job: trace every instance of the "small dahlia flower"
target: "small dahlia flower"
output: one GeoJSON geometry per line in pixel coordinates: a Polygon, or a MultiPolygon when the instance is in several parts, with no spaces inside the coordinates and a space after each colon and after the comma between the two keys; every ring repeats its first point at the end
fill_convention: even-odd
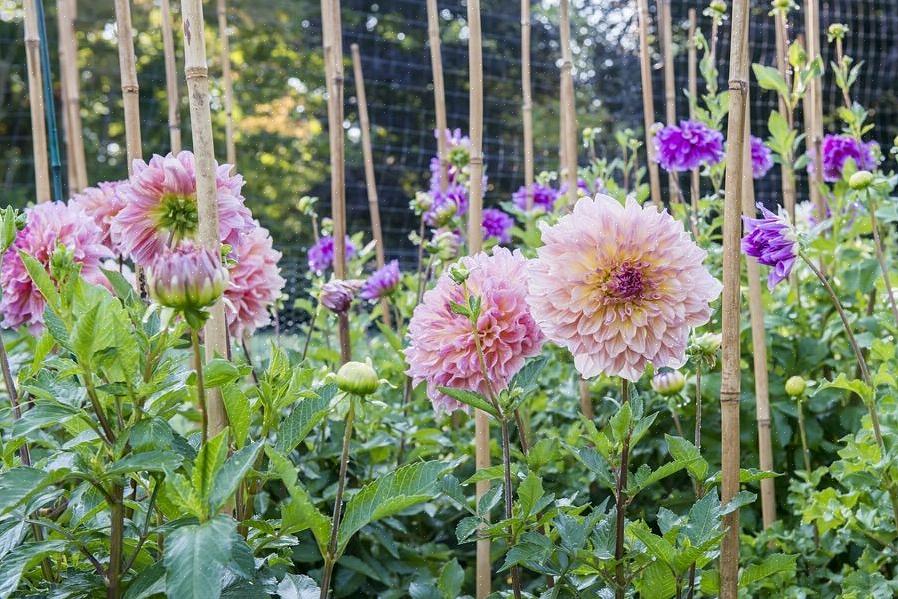
{"type": "MultiPolygon", "coordinates": [[[[532,188],[532,201],[533,209],[549,213],[553,210],[556,202],[561,193],[560,191],[549,186],[534,181],[532,188]]],[[[526,210],[527,206],[527,190],[526,186],[522,186],[512,195],[512,200],[515,206],[522,210],[526,210]]]]}
{"type": "Polygon", "coordinates": [[[364,282],[357,280],[349,280],[335,279],[323,285],[319,299],[322,305],[334,312],[338,314],[347,312],[353,300],[364,282]]]}
{"type": "MultiPolygon", "coordinates": [[[[879,145],[874,142],[861,142],[849,135],[839,135],[827,134],[824,138],[822,146],[823,170],[823,180],[827,182],[835,182],[841,180],[845,163],[851,158],[859,170],[872,170],[877,167],[878,161],[874,152],[879,145]]],[[[808,173],[813,174],[816,168],[811,154],[811,159],[808,164],[808,173]]]]}
{"type": "MultiPolygon", "coordinates": [[[[124,255],[129,255],[138,265],[147,266],[166,247],[175,247],[182,239],[195,240],[198,228],[198,209],[196,197],[195,159],[192,152],[184,151],[177,154],[156,155],[147,163],[141,160],[134,161],[133,172],[128,185],[122,188],[123,207],[113,223],[124,255]]],[[[241,194],[244,179],[239,175],[230,175],[230,165],[216,165],[217,200],[220,240],[229,245],[235,245],[240,232],[256,226],[241,194]]]]}
{"type": "Polygon", "coordinates": [[[59,245],[65,246],[81,269],[80,274],[88,282],[95,285],[109,285],[100,268],[104,260],[112,258],[113,254],[103,242],[104,234],[93,220],[77,205],[58,202],[46,202],[25,210],[26,226],[16,234],[15,240],[4,256],[0,268],[0,287],[2,294],[0,301],[0,312],[3,316],[2,326],[8,328],[26,325],[34,332],[42,327],[45,301],[26,270],[18,251],[31,256],[49,270],[51,258],[59,245]]]}
{"type": "Polygon", "coordinates": [[[278,299],[285,284],[278,265],[282,254],[273,248],[271,236],[265,228],[258,226],[252,229],[241,233],[231,255],[235,263],[229,270],[229,284],[224,292],[226,315],[231,336],[240,340],[245,335],[269,324],[271,320],[270,309],[278,299]]]}
{"type": "Polygon", "coordinates": [[[228,271],[222,266],[219,253],[196,245],[189,241],[183,241],[171,251],[165,247],[147,269],[147,285],[152,298],[158,303],[182,313],[194,329],[202,323],[202,319],[194,319],[201,311],[213,305],[222,295],[228,283],[228,271]]]}
{"type": "Polygon", "coordinates": [[[464,405],[440,392],[438,387],[449,387],[486,393],[503,391],[528,358],[540,353],[543,337],[526,302],[526,261],[520,253],[497,246],[490,254],[482,253],[461,259],[461,265],[469,272],[463,286],[455,283],[448,272],[443,274],[434,288],[425,294],[422,302],[415,310],[409,326],[410,344],[404,353],[414,385],[426,381],[428,395],[437,413],[464,409],[464,405]],[[475,332],[468,317],[453,312],[452,303],[467,304],[465,291],[481,300],[481,310],[475,332]],[[484,377],[475,339],[480,339],[488,382],[484,377]]]}
{"type": "Polygon", "coordinates": [[[634,382],[641,377],[646,366],[678,368],[683,365],[690,328],[705,324],[711,317],[710,302],[717,298],[722,287],[702,263],[708,254],[696,245],[685,231],[681,222],[649,205],[641,206],[630,196],[624,206],[612,198],[599,194],[595,199],[583,198],[555,226],[541,225],[543,245],[528,268],[529,301],[533,314],[548,339],[566,348],[573,354],[575,366],[585,379],[602,374],[620,376],[634,382]]]}
{"type": "MultiPolygon", "coordinates": [[[[309,249],[307,255],[309,268],[316,273],[320,275],[333,266],[335,251],[334,244],[334,240],[332,236],[323,236],[309,249]]],[[[348,236],[345,236],[345,256],[347,260],[355,256],[356,252],[356,248],[348,236]]]]}
{"type": "Polygon", "coordinates": [[[768,286],[771,290],[790,275],[798,254],[798,243],[795,231],[786,214],[781,208],[779,214],[774,214],[762,205],[757,204],[764,217],[759,219],[743,217],[744,228],[746,233],[741,242],[742,250],[746,255],[754,258],[761,264],[772,267],[768,277],[768,286]]]}
{"type": "Polygon", "coordinates": [[[716,164],[722,160],[724,155],[723,136],[720,132],[712,129],[698,121],[685,120],[681,122],[679,126],[671,125],[661,127],[656,134],[653,141],[656,151],[656,160],[666,171],[679,172],[716,164]]]}
{"type": "Polygon", "coordinates": [[[88,187],[71,198],[70,203],[76,205],[88,216],[92,218],[103,234],[103,243],[117,256],[121,254],[118,237],[118,232],[114,230],[113,224],[118,214],[124,206],[124,201],[122,197],[122,191],[128,184],[128,180],[111,182],[101,182],[95,187],[88,187]]]}
{"type": "Polygon", "coordinates": [[[500,209],[492,208],[483,209],[482,220],[482,226],[485,237],[497,239],[499,243],[505,244],[510,243],[511,239],[510,231],[514,223],[512,217],[500,209]]]}
{"type": "Polygon", "coordinates": [[[671,396],[679,394],[685,386],[685,378],[681,371],[668,368],[662,368],[655,373],[651,382],[652,388],[658,393],[663,396],[671,396]]]}
{"type": "Polygon", "coordinates": [[[359,293],[359,297],[365,300],[373,301],[378,300],[388,295],[394,291],[398,285],[400,280],[400,272],[398,260],[392,260],[383,267],[375,271],[364,283],[359,293]]]}
{"type": "Polygon", "coordinates": [[[765,176],[773,166],[774,163],[771,150],[766,145],[762,139],[752,135],[750,138],[750,148],[752,167],[753,178],[757,179],[765,176]]]}
{"type": "Polygon", "coordinates": [[[449,186],[445,192],[442,192],[437,189],[431,192],[433,200],[429,208],[424,214],[424,220],[427,225],[433,227],[439,227],[448,224],[452,218],[462,216],[467,213],[468,203],[468,192],[466,188],[461,185],[454,184],[449,186]]]}

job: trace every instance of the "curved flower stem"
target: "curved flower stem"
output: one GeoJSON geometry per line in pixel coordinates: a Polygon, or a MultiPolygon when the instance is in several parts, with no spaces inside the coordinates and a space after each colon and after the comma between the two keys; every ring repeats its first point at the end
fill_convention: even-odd
{"type": "Polygon", "coordinates": [[[191,341],[193,349],[194,365],[196,373],[197,395],[202,417],[202,442],[206,443],[208,439],[208,417],[203,367],[198,332],[196,329],[191,328],[191,341]]]}
{"type": "Polygon", "coordinates": [[[330,537],[326,554],[324,558],[324,567],[321,584],[320,599],[326,599],[329,593],[333,569],[337,559],[339,525],[342,512],[342,500],[345,489],[351,438],[353,428],[355,404],[354,397],[349,397],[350,404],[344,422],[344,431],[339,471],[337,493],[335,499],[330,537]]]}
{"type": "Polygon", "coordinates": [[[802,454],[806,472],[810,475],[811,471],[810,454],[807,440],[803,409],[803,401],[800,397],[797,402],[798,421],[800,437],[802,446],[802,454]]]}
{"type": "MultiPolygon", "coordinates": [[[[623,563],[624,549],[625,516],[626,500],[625,494],[627,483],[630,433],[628,432],[622,443],[620,465],[616,483],[615,497],[616,515],[616,541],[615,548],[616,572],[615,576],[616,584],[615,595],[616,599],[625,599],[627,588],[626,577],[623,563]]],[[[621,406],[629,401],[629,386],[628,380],[621,378],[621,406]]]]}
{"type": "MultiPolygon", "coordinates": [[[[701,451],[702,406],[702,390],[701,365],[699,364],[696,369],[695,413],[694,443],[697,450],[701,451]]],[[[687,599],[693,599],[695,590],[696,574],[696,565],[694,561],[689,568],[689,577],[687,599]]],[[[701,481],[695,479],[695,493],[697,498],[700,499],[704,496],[704,488],[701,481]]]]}
{"type": "Polygon", "coordinates": [[[881,270],[886,291],[895,322],[898,327],[898,305],[890,280],[889,268],[884,253],[878,222],[876,215],[876,205],[871,200],[870,207],[871,223],[873,231],[874,241],[877,257],[881,270]]]}

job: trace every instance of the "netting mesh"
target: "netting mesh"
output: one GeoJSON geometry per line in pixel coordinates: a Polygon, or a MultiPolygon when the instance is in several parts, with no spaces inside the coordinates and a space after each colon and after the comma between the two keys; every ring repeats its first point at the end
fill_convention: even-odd
{"type": "MultiPolygon", "coordinates": [[[[300,294],[310,227],[295,208],[302,195],[320,196],[320,213],[328,215],[328,159],[319,2],[306,0],[230,1],[228,16],[235,81],[238,170],[246,179],[245,195],[249,204],[285,254],[283,266],[291,297],[300,294]]],[[[435,153],[433,95],[425,3],[421,0],[344,0],[342,10],[346,69],[347,197],[350,231],[368,230],[368,214],[349,48],[355,42],[361,50],[371,120],[377,181],[388,256],[411,262],[415,255],[406,235],[417,225],[407,207],[416,190],[426,187],[431,156],[435,153]]],[[[634,2],[627,0],[574,0],[573,28],[579,125],[610,131],[618,127],[642,128],[634,2]]],[[[486,204],[507,200],[523,181],[522,132],[520,121],[520,3],[510,1],[483,5],[485,100],[486,204]]],[[[81,104],[90,181],[124,178],[126,170],[113,3],[81,1],[75,26],[78,38],[81,104]]],[[[898,131],[898,104],[893,83],[898,69],[893,31],[898,30],[898,13],[890,0],[838,0],[821,4],[821,28],[840,21],[850,27],[845,51],[866,65],[854,92],[855,100],[871,109],[879,142],[886,145],[898,131]]],[[[21,7],[17,0],[0,0],[0,175],[5,199],[21,206],[32,200],[34,191],[21,7]]],[[[558,60],[557,1],[534,2],[532,67],[537,170],[557,168],[558,128],[558,60]]],[[[146,154],[168,152],[167,111],[159,7],[149,0],[134,0],[132,7],[139,72],[143,147],[146,154]]],[[[468,128],[466,6],[461,0],[439,1],[449,127],[468,128]]],[[[224,157],[224,125],[218,64],[217,20],[212,3],[207,3],[207,42],[212,78],[217,155],[224,157]]],[[[697,9],[701,29],[710,29],[702,1],[672,1],[678,90],[686,87],[686,33],[688,8],[697,9]]],[[[775,65],[774,29],[766,1],[752,3],[752,61],[775,65]]],[[[753,133],[766,137],[766,118],[776,101],[772,93],[753,88],[753,133]]],[[[779,182],[776,170],[757,187],[759,200],[777,202],[779,182]]],[[[663,116],[663,86],[658,49],[654,43],[656,119],[663,116]]],[[[723,26],[718,53],[721,86],[725,86],[729,23],[723,26]]],[[[828,72],[825,83],[824,112],[830,115],[841,100],[828,72]]],[[[54,7],[47,1],[50,50],[55,58],[57,35],[54,7]]],[[[190,148],[188,110],[181,81],[184,146],[190,148]]],[[[678,115],[687,114],[686,97],[679,95],[678,115]]],[[[179,75],[182,71],[179,32],[176,28],[179,75]]],[[[804,28],[799,14],[792,32],[797,35],[804,28]]],[[[292,327],[294,318],[288,311],[281,324],[292,327]]],[[[823,35],[826,64],[833,58],[823,35]]],[[[58,91],[58,62],[54,59],[54,82],[58,91]]],[[[835,131],[839,126],[829,119],[826,131],[835,131]]]]}

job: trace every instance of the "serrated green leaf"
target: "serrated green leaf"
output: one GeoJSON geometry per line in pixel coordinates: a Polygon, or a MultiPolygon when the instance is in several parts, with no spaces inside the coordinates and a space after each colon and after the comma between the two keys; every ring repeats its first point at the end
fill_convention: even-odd
{"type": "Polygon", "coordinates": [[[246,394],[236,385],[226,385],[221,390],[221,394],[227,415],[229,427],[231,428],[235,446],[239,449],[243,447],[247,437],[252,420],[252,411],[249,399],[246,394]]]}
{"type": "Polygon", "coordinates": [[[15,506],[31,494],[34,490],[42,485],[46,477],[46,472],[30,467],[17,467],[0,473],[0,514],[15,506]]]}
{"type": "Polygon", "coordinates": [[[673,568],[673,561],[676,554],[676,549],[669,541],[653,533],[645,523],[641,521],[629,522],[626,528],[627,533],[631,535],[644,544],[651,555],[662,562],[670,568],[673,568]]]}
{"type": "Polygon", "coordinates": [[[330,408],[330,398],[317,395],[300,400],[295,405],[291,413],[283,420],[278,431],[277,449],[284,453],[288,453],[297,447],[302,442],[315,426],[327,416],[330,408]]]}
{"type": "Polygon", "coordinates": [[[260,441],[244,447],[236,452],[217,470],[208,500],[210,513],[216,513],[236,491],[237,487],[252,467],[264,442],[260,441]]]}
{"type": "Polygon", "coordinates": [[[441,570],[437,586],[444,599],[455,599],[461,596],[461,591],[465,576],[465,572],[456,559],[453,559],[446,563],[441,570]]]}
{"type": "Polygon", "coordinates": [[[463,485],[468,485],[476,482],[502,479],[504,476],[504,466],[501,464],[479,469],[471,476],[461,483],[463,485]]]}
{"type": "Polygon", "coordinates": [[[762,579],[778,574],[795,573],[797,556],[779,553],[775,553],[765,557],[760,563],[747,565],[742,572],[739,579],[739,586],[745,588],[762,579]]]}
{"type": "Polygon", "coordinates": [[[57,308],[61,302],[59,294],[49,274],[38,260],[31,256],[21,250],[18,250],[19,257],[22,261],[29,276],[51,309],[57,308]]]}
{"type": "Polygon", "coordinates": [[[686,464],[686,468],[693,477],[699,481],[704,480],[709,467],[708,463],[701,455],[700,451],[689,441],[681,437],[665,435],[668,446],[668,451],[675,461],[681,461],[686,464]]]}
{"type": "Polygon", "coordinates": [[[0,562],[0,599],[8,599],[16,590],[26,569],[32,566],[45,557],[53,553],[66,551],[68,544],[64,541],[46,541],[38,543],[28,543],[21,545],[5,556],[0,562]]]}
{"type": "Polygon", "coordinates": [[[229,517],[220,515],[207,522],[182,526],[175,529],[167,535],[164,550],[164,562],[166,574],[166,596],[170,599],[216,599],[220,597],[224,570],[231,557],[231,548],[235,533],[235,522],[229,517]]]}
{"type": "Polygon", "coordinates": [[[480,518],[473,516],[462,518],[456,526],[456,537],[458,542],[461,543],[465,542],[477,529],[480,524],[480,518]]]}
{"type": "Polygon", "coordinates": [[[524,517],[530,516],[538,500],[542,497],[544,492],[541,478],[531,471],[518,487],[517,492],[518,498],[518,502],[516,506],[524,517]]]}
{"type": "Polygon", "coordinates": [[[105,475],[116,476],[138,472],[161,472],[165,473],[173,471],[181,464],[182,456],[172,451],[153,450],[130,454],[114,462],[105,469],[105,475]]]}
{"type": "Polygon", "coordinates": [[[676,595],[676,581],[670,569],[663,564],[657,561],[648,565],[643,571],[638,580],[637,587],[639,592],[639,596],[643,599],[669,599],[676,595]]]}
{"type": "Polygon", "coordinates": [[[228,448],[227,444],[228,434],[227,428],[202,445],[195,460],[191,479],[194,491],[198,497],[207,502],[210,496],[215,476],[227,457],[228,448]]]}

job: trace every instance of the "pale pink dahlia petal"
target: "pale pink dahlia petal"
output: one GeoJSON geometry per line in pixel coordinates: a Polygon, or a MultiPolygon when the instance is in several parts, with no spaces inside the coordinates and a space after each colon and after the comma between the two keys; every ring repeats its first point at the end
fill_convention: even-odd
{"type": "Polygon", "coordinates": [[[240,233],[232,255],[236,264],[230,268],[230,282],[224,293],[227,319],[231,337],[239,339],[261,327],[267,326],[271,320],[270,309],[278,299],[286,281],[281,277],[278,262],[281,257],[281,253],[273,249],[271,237],[266,229],[260,226],[240,233]]]}
{"type": "Polygon", "coordinates": [[[122,197],[123,186],[128,186],[128,180],[123,181],[107,182],[99,182],[96,187],[88,187],[71,198],[70,203],[76,205],[88,216],[92,218],[103,234],[103,243],[116,255],[120,255],[118,233],[114,232],[113,223],[124,205],[122,197]]]}
{"type": "Polygon", "coordinates": [[[719,295],[722,286],[702,265],[707,253],[693,242],[679,221],[651,206],[641,206],[630,197],[624,205],[609,197],[599,194],[594,199],[584,198],[578,201],[572,213],[562,218],[553,226],[541,225],[543,245],[528,266],[529,303],[532,313],[548,339],[568,349],[573,354],[575,366],[584,377],[589,378],[602,374],[620,376],[634,382],[641,377],[647,364],[676,368],[685,363],[685,350],[690,329],[706,323],[712,314],[709,303],[719,295]]]}
{"type": "MultiPolygon", "coordinates": [[[[118,214],[113,226],[113,234],[119,238],[123,255],[128,255],[139,265],[148,265],[166,247],[172,247],[183,239],[196,239],[198,216],[196,200],[195,156],[187,150],[176,155],[154,156],[149,162],[135,161],[129,185],[123,187],[121,195],[125,205],[118,214]]],[[[255,224],[240,192],[244,180],[238,175],[230,175],[228,165],[216,166],[216,182],[220,239],[224,243],[236,245],[240,232],[254,228],[255,224]]]]}
{"type": "Polygon", "coordinates": [[[426,381],[428,395],[436,412],[450,412],[457,409],[464,409],[464,405],[440,392],[441,386],[470,390],[488,394],[490,384],[495,392],[505,389],[527,359],[539,353],[543,342],[543,336],[530,312],[526,299],[526,261],[519,252],[498,247],[490,254],[483,253],[461,259],[461,264],[471,272],[466,284],[469,294],[481,297],[482,307],[477,326],[489,380],[484,379],[471,324],[467,317],[451,312],[451,302],[464,303],[464,290],[446,274],[441,277],[434,288],[426,293],[421,304],[416,308],[409,326],[410,346],[405,350],[408,372],[415,385],[426,381]]]}
{"type": "Polygon", "coordinates": [[[62,244],[71,251],[75,262],[81,265],[81,275],[87,282],[97,285],[109,285],[100,268],[103,261],[113,257],[111,250],[103,244],[104,234],[88,215],[77,205],[58,202],[37,204],[26,211],[27,224],[17,235],[13,244],[4,256],[0,270],[0,287],[2,291],[0,311],[3,315],[2,327],[10,328],[26,325],[33,330],[39,330],[43,323],[44,299],[31,280],[19,255],[19,250],[31,256],[47,268],[51,258],[58,245],[62,244]]]}

